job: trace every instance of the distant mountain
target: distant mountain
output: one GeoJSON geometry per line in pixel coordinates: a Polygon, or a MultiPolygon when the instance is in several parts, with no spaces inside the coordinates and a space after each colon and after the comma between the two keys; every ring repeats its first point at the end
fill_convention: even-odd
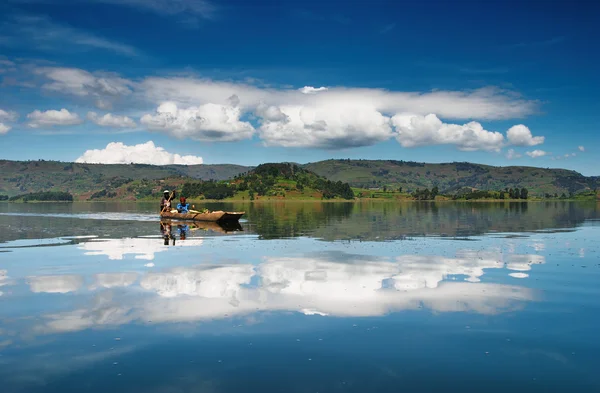
{"type": "Polygon", "coordinates": [[[530,195],[559,194],[575,193],[600,188],[600,177],[587,177],[577,172],[563,169],[552,169],[520,166],[498,167],[462,162],[435,164],[388,160],[327,160],[303,165],[308,169],[331,180],[347,182],[354,187],[369,188],[380,188],[385,187],[395,189],[402,187],[403,192],[412,192],[418,189],[438,187],[440,192],[451,194],[465,188],[473,188],[481,190],[502,190],[506,188],[525,187],[529,190],[530,195]]]}
{"type": "MultiPolygon", "coordinates": [[[[468,163],[431,164],[388,160],[328,160],[298,166],[334,182],[349,183],[352,187],[397,189],[401,187],[404,194],[418,189],[438,187],[441,193],[454,194],[462,191],[466,188],[485,190],[502,190],[506,188],[527,187],[531,196],[577,193],[600,188],[600,177],[587,177],[577,172],[563,169],[550,169],[518,166],[498,167],[468,163]]],[[[71,193],[78,199],[112,198],[137,199],[154,196],[161,188],[176,187],[195,180],[223,180],[232,179],[241,174],[247,174],[256,168],[230,164],[182,166],[178,165],[158,166],[138,164],[117,165],[70,163],[51,161],[18,161],[0,160],[0,195],[10,196],[43,191],[62,191],[71,193]]]]}
{"type": "Polygon", "coordinates": [[[139,164],[117,164],[113,165],[99,164],[69,163],[54,161],[18,161],[0,160],[0,194],[12,196],[26,193],[53,190],[66,191],[76,195],[91,194],[107,189],[113,189],[135,180],[140,181],[157,181],[166,179],[185,178],[208,180],[226,180],[253,168],[226,164],[220,165],[195,165],[189,166],[177,165],[159,166],[139,164]]]}

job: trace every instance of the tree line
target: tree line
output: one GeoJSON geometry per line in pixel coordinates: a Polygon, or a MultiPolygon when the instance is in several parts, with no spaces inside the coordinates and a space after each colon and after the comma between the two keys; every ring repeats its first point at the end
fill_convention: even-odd
{"type": "Polygon", "coordinates": [[[45,191],[43,192],[39,192],[23,194],[14,196],[9,198],[9,201],[16,201],[21,199],[25,202],[32,201],[60,201],[73,202],[73,195],[67,192],[57,191],[45,191]]]}

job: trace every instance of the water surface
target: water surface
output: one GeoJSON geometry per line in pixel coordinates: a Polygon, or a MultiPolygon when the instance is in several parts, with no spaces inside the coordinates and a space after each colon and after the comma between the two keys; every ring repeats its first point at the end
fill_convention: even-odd
{"type": "Polygon", "coordinates": [[[600,391],[598,331],[600,327],[600,209],[597,203],[552,202],[548,203],[297,203],[213,204],[209,208],[247,211],[240,227],[160,223],[155,204],[76,203],[72,204],[0,204],[0,378],[3,392],[159,392],[399,392],[600,391]]]}

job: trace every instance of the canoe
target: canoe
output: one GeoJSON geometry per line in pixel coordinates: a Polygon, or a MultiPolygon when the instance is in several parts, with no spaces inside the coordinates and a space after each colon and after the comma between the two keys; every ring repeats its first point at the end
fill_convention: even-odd
{"type": "Polygon", "coordinates": [[[238,221],[246,212],[233,212],[215,211],[204,213],[173,213],[166,211],[160,214],[160,218],[166,218],[178,220],[198,221],[217,222],[225,222],[238,221]]]}
{"type": "Polygon", "coordinates": [[[222,221],[216,222],[183,220],[166,218],[160,218],[161,225],[169,225],[173,226],[182,225],[186,225],[192,230],[209,230],[214,232],[225,233],[235,232],[239,231],[243,231],[243,229],[238,221],[222,221]]]}

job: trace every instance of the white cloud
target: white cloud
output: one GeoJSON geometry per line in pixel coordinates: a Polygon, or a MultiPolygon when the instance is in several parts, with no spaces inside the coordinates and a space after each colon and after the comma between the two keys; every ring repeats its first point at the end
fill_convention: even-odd
{"type": "Polygon", "coordinates": [[[0,109],[0,121],[3,122],[13,122],[17,120],[19,116],[17,112],[12,111],[8,111],[0,109]]]}
{"type": "Polygon", "coordinates": [[[507,138],[510,144],[517,146],[533,146],[543,144],[545,139],[543,136],[533,137],[531,132],[529,128],[523,125],[515,125],[508,130],[507,134],[507,138]]]}
{"type": "Polygon", "coordinates": [[[585,152],[585,147],[583,146],[578,146],[579,151],[584,152],[585,152]]]}
{"type": "MultiPolygon", "coordinates": [[[[423,93],[337,87],[331,88],[305,86],[300,89],[283,89],[261,88],[247,84],[217,81],[190,77],[176,77],[164,78],[150,77],[139,83],[140,93],[149,101],[171,100],[174,107],[185,105],[225,105],[229,96],[238,96],[240,110],[244,113],[257,115],[261,124],[259,135],[267,145],[331,148],[343,148],[370,145],[393,136],[390,119],[393,115],[408,113],[423,117],[432,113],[435,118],[464,119],[477,118],[493,120],[521,117],[534,112],[537,102],[523,100],[499,89],[487,88],[471,91],[438,91],[423,93]]],[[[499,133],[487,131],[476,121],[463,125],[443,124],[437,119],[439,129],[424,136],[419,135],[421,130],[404,130],[399,140],[408,146],[445,143],[453,144],[464,150],[498,150],[505,144],[504,136],[499,133]]],[[[154,128],[176,130],[179,137],[190,137],[196,134],[197,125],[193,113],[182,117],[177,112],[166,119],[158,118],[154,128]]],[[[237,140],[250,137],[249,130],[244,129],[241,136],[237,130],[237,140]]],[[[147,115],[146,120],[156,120],[147,115]]]]}
{"type": "Polygon", "coordinates": [[[227,82],[189,77],[148,77],[138,87],[146,99],[156,102],[173,101],[179,104],[195,105],[209,103],[224,103],[229,96],[236,95],[240,98],[240,105],[244,110],[253,109],[262,103],[268,106],[308,106],[314,108],[336,106],[352,108],[358,106],[369,106],[388,116],[400,113],[412,113],[422,115],[433,113],[442,118],[451,119],[470,119],[475,118],[491,120],[517,118],[531,114],[536,110],[537,102],[521,99],[512,94],[496,88],[486,88],[470,91],[436,91],[423,93],[392,91],[370,88],[352,88],[338,87],[322,90],[317,94],[304,94],[301,90],[310,92],[318,89],[307,85],[300,90],[261,88],[247,84],[227,82]]]}
{"type": "Polygon", "coordinates": [[[242,113],[240,108],[234,106],[209,103],[195,107],[179,108],[174,102],[165,102],[158,107],[155,114],[144,114],[140,121],[149,129],[166,133],[178,138],[189,138],[204,141],[233,141],[250,138],[254,132],[254,128],[250,123],[240,120],[242,113]]]}
{"type": "Polygon", "coordinates": [[[46,293],[65,293],[77,291],[83,285],[83,277],[76,275],[57,275],[55,276],[37,276],[29,278],[28,283],[31,291],[35,293],[45,292],[46,293]]]}
{"type": "Polygon", "coordinates": [[[364,146],[389,139],[392,135],[389,119],[373,108],[366,105],[344,106],[330,104],[326,106],[315,107],[305,106],[291,106],[269,107],[264,111],[258,110],[257,115],[261,117],[261,125],[259,133],[265,144],[271,146],[299,147],[342,148],[364,146]]]}
{"type": "Polygon", "coordinates": [[[11,129],[11,127],[7,125],[3,124],[5,123],[0,122],[0,135],[2,135],[8,133],[11,129]]]}
{"type": "Polygon", "coordinates": [[[327,87],[321,87],[317,88],[310,86],[304,86],[303,88],[299,89],[300,92],[304,94],[314,94],[318,92],[325,91],[329,90],[328,89],[327,87]]]}
{"type": "Polygon", "coordinates": [[[114,115],[108,113],[102,116],[98,116],[98,114],[94,112],[88,112],[87,119],[91,121],[100,126],[106,127],[119,128],[134,128],[138,125],[132,119],[126,116],[122,116],[114,115]]]}
{"type": "Polygon", "coordinates": [[[51,80],[43,85],[44,89],[93,99],[97,108],[110,109],[116,99],[135,99],[136,104],[145,101],[157,106],[156,112],[142,114],[141,123],[149,130],[162,132],[178,138],[187,138],[204,141],[236,141],[250,138],[256,133],[254,119],[259,123],[258,134],[267,146],[310,147],[333,149],[366,146],[395,137],[404,147],[423,146],[433,144],[452,144],[465,151],[483,150],[496,151],[509,144],[530,146],[543,142],[544,137],[533,137],[527,127],[520,125],[512,127],[507,134],[485,130],[479,122],[473,121],[466,124],[455,124],[445,119],[479,119],[490,120],[507,119],[526,116],[536,110],[537,102],[523,99],[510,92],[490,87],[468,91],[405,92],[366,88],[327,87],[277,88],[258,87],[247,83],[229,82],[191,77],[148,77],[135,82],[113,74],[87,71],[73,68],[47,67],[38,69],[37,73],[51,80]]]}
{"type": "Polygon", "coordinates": [[[526,152],[527,155],[533,158],[536,158],[545,156],[549,154],[548,152],[541,150],[532,150],[534,151],[530,151],[526,152]]]}
{"type": "Polygon", "coordinates": [[[521,158],[523,156],[515,151],[514,149],[509,149],[506,155],[506,158],[510,160],[515,159],[521,158]]]}
{"type": "Polygon", "coordinates": [[[42,87],[47,90],[83,97],[92,97],[95,101],[95,105],[102,109],[110,109],[115,101],[124,96],[130,95],[134,86],[133,82],[127,79],[122,78],[115,74],[102,72],[91,73],[81,69],[76,68],[54,67],[42,67],[35,70],[36,74],[41,75],[51,81],[42,85],[42,87]]]}
{"type": "Polygon", "coordinates": [[[131,146],[126,145],[120,142],[112,142],[107,145],[105,149],[101,149],[87,150],[83,155],[76,159],[76,162],[87,163],[120,164],[138,163],[142,164],[161,165],[194,165],[203,163],[202,157],[189,155],[185,156],[170,153],[164,150],[164,148],[155,146],[152,140],[148,142],[131,146]]]}
{"type": "Polygon", "coordinates": [[[397,132],[396,138],[403,147],[412,147],[428,145],[445,144],[449,144],[456,145],[460,150],[467,151],[483,150],[492,151],[499,151],[504,144],[504,136],[500,133],[485,130],[479,122],[470,122],[463,125],[443,123],[436,115],[432,114],[425,116],[406,114],[393,116],[392,120],[397,132]]]}
{"type": "Polygon", "coordinates": [[[17,120],[19,116],[16,112],[12,111],[8,111],[0,109],[0,135],[3,135],[9,132],[12,128],[10,125],[3,123],[6,122],[13,122],[17,120]]]}
{"type": "Polygon", "coordinates": [[[130,57],[140,55],[136,49],[128,45],[110,40],[79,29],[55,23],[49,17],[30,15],[18,15],[0,24],[0,35],[8,38],[0,41],[0,46],[21,47],[33,48],[51,53],[96,50],[103,50],[130,57]]]}
{"type": "Polygon", "coordinates": [[[27,115],[29,127],[36,128],[58,126],[68,126],[81,124],[83,122],[76,113],[72,113],[64,108],[58,111],[56,110],[50,110],[43,112],[37,110],[27,115]]]}

